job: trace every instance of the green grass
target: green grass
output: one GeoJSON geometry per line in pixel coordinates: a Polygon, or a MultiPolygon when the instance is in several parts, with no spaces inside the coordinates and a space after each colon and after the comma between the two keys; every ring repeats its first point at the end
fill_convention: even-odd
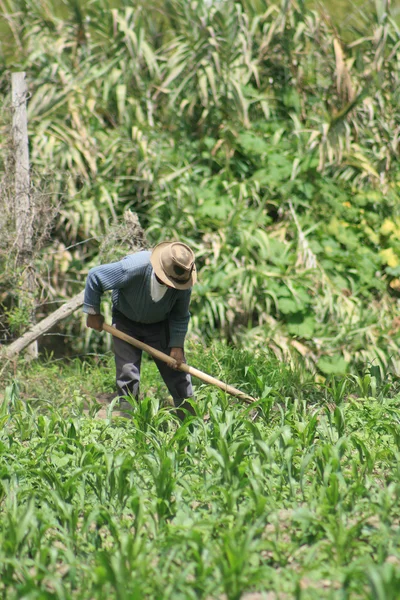
{"type": "Polygon", "coordinates": [[[110,356],[89,362],[43,362],[19,369],[18,381],[10,379],[3,387],[4,398],[0,408],[0,597],[10,599],[218,599],[239,600],[259,591],[258,599],[397,599],[400,586],[400,415],[398,382],[373,371],[317,384],[300,367],[292,369],[269,356],[255,356],[216,345],[208,351],[189,351],[190,362],[261,398],[256,409],[232,402],[220,391],[197,384],[196,416],[181,425],[164,404],[165,391],[156,376],[153,363],[145,361],[141,404],[132,408],[132,419],[116,418],[96,419],[95,394],[113,390],[113,366],[110,356]]]}

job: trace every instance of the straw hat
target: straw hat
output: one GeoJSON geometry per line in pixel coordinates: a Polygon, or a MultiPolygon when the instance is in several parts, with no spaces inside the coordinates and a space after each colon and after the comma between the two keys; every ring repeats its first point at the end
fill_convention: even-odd
{"type": "Polygon", "coordinates": [[[183,290],[191,288],[197,280],[197,275],[194,254],[190,247],[183,243],[179,242],[162,242],[153,249],[150,260],[156,275],[163,283],[176,289],[183,290]]]}

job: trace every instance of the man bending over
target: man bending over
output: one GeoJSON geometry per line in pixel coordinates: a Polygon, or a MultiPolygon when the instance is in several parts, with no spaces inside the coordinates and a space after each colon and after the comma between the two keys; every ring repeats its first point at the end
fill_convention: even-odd
{"type": "MultiPolygon", "coordinates": [[[[112,290],[112,312],[113,326],[127,334],[173,357],[177,362],[178,366],[185,362],[184,343],[190,317],[189,308],[192,287],[197,279],[194,253],[189,246],[180,242],[162,242],[151,251],[141,251],[127,256],[118,262],[98,266],[89,271],[86,284],[83,310],[87,315],[87,326],[102,332],[104,318],[100,311],[101,296],[105,290],[112,290]]],[[[114,337],[114,348],[116,371],[116,383],[119,397],[129,395],[137,398],[139,393],[140,369],[142,351],[122,340],[114,337]]],[[[186,400],[193,397],[193,393],[190,375],[170,367],[162,361],[154,359],[160,373],[172,396],[180,418],[184,417],[183,409],[193,413],[192,406],[186,400]]]]}

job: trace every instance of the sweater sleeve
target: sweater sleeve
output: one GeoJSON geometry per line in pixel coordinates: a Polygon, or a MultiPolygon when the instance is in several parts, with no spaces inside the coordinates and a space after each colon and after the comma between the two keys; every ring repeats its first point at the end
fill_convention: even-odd
{"type": "Polygon", "coordinates": [[[170,346],[184,348],[184,342],[188,327],[190,316],[189,308],[191,295],[191,290],[189,290],[184,293],[178,295],[177,299],[170,313],[169,319],[170,341],[170,346]]]}
{"type": "Polygon", "coordinates": [[[100,313],[100,309],[101,297],[104,291],[124,288],[127,282],[128,275],[121,262],[119,262],[103,265],[90,269],[86,282],[84,298],[83,312],[90,314],[100,313]]]}

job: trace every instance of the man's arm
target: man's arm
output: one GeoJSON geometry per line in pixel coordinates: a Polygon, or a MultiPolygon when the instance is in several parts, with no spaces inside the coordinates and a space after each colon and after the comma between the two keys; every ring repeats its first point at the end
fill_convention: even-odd
{"type": "Polygon", "coordinates": [[[104,321],[104,317],[100,313],[101,298],[104,291],[123,288],[127,281],[127,273],[120,263],[120,262],[93,267],[88,274],[85,289],[83,311],[88,314],[87,321],[87,326],[96,330],[102,331],[104,321]]]}
{"type": "Polygon", "coordinates": [[[179,293],[169,318],[170,342],[171,351],[170,354],[177,362],[179,366],[185,362],[184,349],[184,343],[190,318],[189,308],[191,295],[191,288],[183,293],[179,293]]]}

